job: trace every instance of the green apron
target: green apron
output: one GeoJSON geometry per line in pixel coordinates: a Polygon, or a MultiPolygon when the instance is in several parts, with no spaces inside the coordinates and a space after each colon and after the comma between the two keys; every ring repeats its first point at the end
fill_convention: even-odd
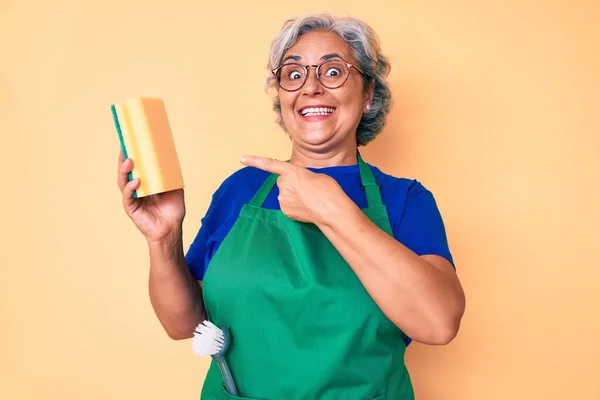
{"type": "MultiPolygon", "coordinates": [[[[404,362],[406,336],[380,311],[351,268],[317,226],[291,220],[280,211],[262,208],[263,203],[276,183],[277,175],[271,173],[249,204],[244,205],[236,222],[211,261],[203,282],[203,296],[209,318],[214,324],[230,327],[231,341],[226,357],[240,397],[231,396],[226,392],[218,365],[213,361],[210,366],[202,390],[201,399],[208,400],[248,399],[253,400],[414,400],[412,384],[404,362]]],[[[360,173],[368,203],[363,212],[381,229],[392,235],[389,218],[371,170],[358,154],[360,173]]]]}

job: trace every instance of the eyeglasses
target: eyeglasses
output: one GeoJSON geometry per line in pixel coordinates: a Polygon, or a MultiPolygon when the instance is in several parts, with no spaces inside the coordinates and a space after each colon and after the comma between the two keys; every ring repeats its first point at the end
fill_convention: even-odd
{"type": "Polygon", "coordinates": [[[335,89],[341,87],[347,80],[350,74],[350,69],[353,68],[365,77],[363,72],[355,66],[340,59],[333,59],[323,62],[318,65],[303,65],[294,62],[290,63],[286,63],[272,70],[281,88],[286,91],[291,92],[296,91],[303,87],[307,79],[309,68],[315,68],[316,76],[321,85],[329,89],[335,89]]]}

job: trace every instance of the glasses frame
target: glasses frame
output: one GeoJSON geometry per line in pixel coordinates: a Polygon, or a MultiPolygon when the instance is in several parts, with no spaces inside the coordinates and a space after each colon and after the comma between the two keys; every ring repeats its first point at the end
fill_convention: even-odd
{"type": "Polygon", "coordinates": [[[338,57],[326,60],[317,65],[303,65],[297,62],[290,62],[284,63],[277,67],[271,70],[278,84],[279,88],[285,91],[290,92],[294,92],[300,90],[306,83],[308,79],[309,68],[315,68],[315,72],[317,80],[319,84],[328,89],[336,89],[344,85],[347,81],[349,79],[351,70],[354,69],[358,72],[364,77],[366,77],[365,73],[360,69],[354,65],[338,57]],[[338,60],[347,66],[349,71],[343,82],[336,86],[331,87],[326,85],[321,81],[319,72],[321,66],[329,62],[338,61],[338,60]],[[280,79],[278,76],[279,69],[289,65],[296,65],[304,70],[304,79],[301,85],[296,89],[290,90],[285,88],[281,86],[280,79]]]}

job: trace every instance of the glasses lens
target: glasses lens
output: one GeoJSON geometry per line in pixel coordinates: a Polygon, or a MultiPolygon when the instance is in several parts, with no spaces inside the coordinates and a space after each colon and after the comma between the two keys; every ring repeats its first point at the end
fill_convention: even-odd
{"type": "Polygon", "coordinates": [[[300,64],[289,63],[291,64],[286,64],[281,67],[278,73],[279,82],[280,86],[286,90],[295,90],[302,86],[306,78],[306,74],[304,69],[300,64]]]}
{"type": "Polygon", "coordinates": [[[336,60],[331,60],[323,63],[319,69],[319,79],[322,84],[326,87],[331,88],[336,88],[340,86],[344,83],[348,76],[349,72],[349,68],[344,62],[336,60]]]}

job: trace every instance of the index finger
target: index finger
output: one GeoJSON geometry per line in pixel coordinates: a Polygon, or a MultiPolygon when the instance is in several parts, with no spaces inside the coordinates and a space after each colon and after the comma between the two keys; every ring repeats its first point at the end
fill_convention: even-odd
{"type": "Polygon", "coordinates": [[[266,157],[252,156],[243,156],[241,159],[241,163],[245,165],[255,167],[271,173],[282,174],[289,171],[294,168],[292,164],[285,162],[266,157]]]}

